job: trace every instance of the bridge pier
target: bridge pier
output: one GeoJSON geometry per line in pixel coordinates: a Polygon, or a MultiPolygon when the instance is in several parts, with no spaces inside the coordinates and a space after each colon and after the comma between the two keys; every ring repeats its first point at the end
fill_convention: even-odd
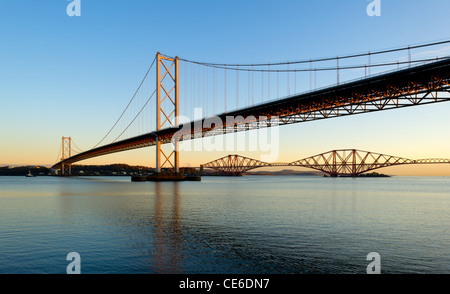
{"type": "Polygon", "coordinates": [[[61,176],[71,176],[71,164],[62,164],[61,171],[61,176]]]}

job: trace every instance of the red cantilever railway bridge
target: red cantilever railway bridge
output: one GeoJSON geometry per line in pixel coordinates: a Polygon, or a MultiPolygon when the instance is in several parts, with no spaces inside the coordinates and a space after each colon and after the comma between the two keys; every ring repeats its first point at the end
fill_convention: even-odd
{"type": "Polygon", "coordinates": [[[269,163],[237,155],[230,155],[202,165],[202,169],[207,168],[216,170],[228,175],[240,176],[248,171],[258,168],[283,166],[294,167],[305,167],[323,172],[333,177],[342,176],[351,176],[355,177],[369,171],[386,167],[399,165],[424,164],[450,164],[450,159],[421,159],[415,160],[382,154],[352,149],[342,149],[340,150],[335,150],[302,159],[289,163],[269,163]]]}

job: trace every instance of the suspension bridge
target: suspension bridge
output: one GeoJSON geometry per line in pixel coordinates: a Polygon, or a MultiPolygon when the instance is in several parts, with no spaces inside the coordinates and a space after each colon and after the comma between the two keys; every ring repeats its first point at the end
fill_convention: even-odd
{"type": "Polygon", "coordinates": [[[320,171],[333,177],[342,176],[347,176],[356,177],[364,173],[378,169],[393,166],[401,165],[424,164],[450,164],[450,159],[421,159],[415,160],[394,156],[352,149],[340,149],[331,151],[295,161],[290,163],[269,163],[237,155],[230,155],[205,164],[201,165],[201,169],[209,168],[220,172],[226,175],[240,176],[251,170],[266,167],[304,167],[320,171]]]}
{"type": "Polygon", "coordinates": [[[134,94],[112,127],[98,143],[88,150],[83,150],[76,146],[71,137],[63,137],[57,161],[52,168],[59,170],[61,175],[70,175],[72,163],[108,154],[152,146],[156,146],[156,173],[167,170],[179,173],[179,145],[181,141],[304,122],[449,101],[450,97],[450,57],[446,54],[450,40],[436,42],[363,53],[316,59],[269,63],[212,63],[167,56],[158,52],[134,94]]]}

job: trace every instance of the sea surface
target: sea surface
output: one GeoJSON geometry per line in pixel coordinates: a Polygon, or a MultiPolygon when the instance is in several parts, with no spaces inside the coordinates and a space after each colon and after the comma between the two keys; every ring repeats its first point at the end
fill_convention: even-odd
{"type": "Polygon", "coordinates": [[[202,182],[157,183],[149,182],[131,182],[130,177],[75,177],[69,178],[47,177],[0,177],[0,273],[65,274],[72,259],[67,260],[67,255],[72,252],[79,253],[81,274],[144,274],[149,273],[220,274],[320,274],[324,273],[365,274],[370,261],[366,256],[373,251],[379,254],[381,274],[450,274],[450,177],[336,178],[326,178],[314,176],[269,176],[213,177],[202,177],[202,182]]]}

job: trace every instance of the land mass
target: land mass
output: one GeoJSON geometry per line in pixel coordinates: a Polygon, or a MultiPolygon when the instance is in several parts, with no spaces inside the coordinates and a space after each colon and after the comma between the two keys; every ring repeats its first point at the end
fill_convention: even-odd
{"type": "Polygon", "coordinates": [[[313,171],[299,171],[284,169],[286,170],[276,171],[255,171],[247,172],[246,175],[283,175],[302,176],[323,176],[324,174],[323,172],[313,171]]]}
{"type": "MultiPolygon", "coordinates": [[[[124,176],[144,174],[148,174],[153,172],[153,168],[142,166],[132,166],[124,164],[112,164],[110,165],[72,165],[71,169],[72,175],[77,176],[124,176]]],[[[13,167],[9,166],[0,167],[0,176],[24,176],[30,173],[34,176],[48,176],[55,175],[55,171],[47,167],[43,166],[17,166],[13,167]]]]}
{"type": "MultiPolygon", "coordinates": [[[[155,172],[154,168],[143,166],[132,166],[125,164],[113,164],[109,165],[72,165],[71,170],[73,176],[124,176],[147,175],[151,174],[155,172]]],[[[50,176],[55,175],[55,171],[46,166],[5,166],[0,168],[0,176],[24,176],[30,173],[34,176],[50,176]]],[[[250,171],[244,174],[246,175],[269,176],[326,176],[325,173],[317,171],[300,171],[285,169],[286,170],[274,171],[250,171]]],[[[186,167],[184,168],[180,168],[180,172],[189,175],[200,175],[200,173],[198,168],[186,167]]],[[[205,170],[201,175],[203,176],[222,176],[223,174],[217,171],[211,170],[205,170]]],[[[374,173],[363,174],[358,177],[389,177],[391,176],[372,172],[374,173]]]]}
{"type": "Polygon", "coordinates": [[[359,175],[359,177],[391,177],[390,175],[382,174],[375,172],[371,172],[373,173],[368,173],[359,175]]]}

